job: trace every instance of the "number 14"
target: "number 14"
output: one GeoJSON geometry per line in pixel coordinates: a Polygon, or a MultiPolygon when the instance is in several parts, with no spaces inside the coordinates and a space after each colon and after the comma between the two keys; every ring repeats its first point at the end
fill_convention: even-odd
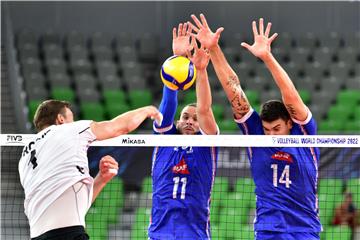
{"type": "MultiPolygon", "coordinates": [[[[283,171],[279,180],[279,183],[287,185],[286,186],[286,188],[290,188],[290,184],[292,184],[292,182],[290,179],[290,166],[288,165],[286,165],[283,171]],[[285,181],[284,179],[285,177],[285,181]]],[[[272,164],[271,167],[273,170],[273,185],[274,187],[278,187],[278,180],[277,182],[278,174],[278,164],[272,164]]]]}

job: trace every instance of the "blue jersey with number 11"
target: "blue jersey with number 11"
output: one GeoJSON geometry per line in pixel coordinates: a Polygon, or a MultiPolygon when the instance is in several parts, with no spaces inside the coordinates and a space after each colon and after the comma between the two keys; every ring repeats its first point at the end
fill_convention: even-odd
{"type": "MultiPolygon", "coordinates": [[[[202,240],[211,238],[210,229],[210,200],[211,190],[214,180],[217,161],[217,147],[155,147],[153,155],[152,173],[153,183],[153,203],[151,217],[151,223],[149,229],[149,237],[153,239],[191,239],[202,240]]],[[[167,133],[177,133],[174,125],[167,133]]]]}

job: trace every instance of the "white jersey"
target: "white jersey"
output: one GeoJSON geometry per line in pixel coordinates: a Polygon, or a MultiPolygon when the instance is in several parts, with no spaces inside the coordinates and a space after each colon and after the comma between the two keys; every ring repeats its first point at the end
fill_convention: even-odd
{"type": "Polygon", "coordinates": [[[87,208],[91,206],[93,179],[89,174],[87,150],[90,143],[96,140],[96,136],[92,132],[90,128],[91,121],[78,121],[76,122],[59,125],[53,125],[41,131],[24,147],[19,164],[19,170],[20,180],[25,192],[25,199],[24,203],[25,213],[29,219],[30,229],[32,229],[39,218],[50,205],[71,186],[80,181],[85,182],[88,186],[90,190],[89,199],[87,208]]]}

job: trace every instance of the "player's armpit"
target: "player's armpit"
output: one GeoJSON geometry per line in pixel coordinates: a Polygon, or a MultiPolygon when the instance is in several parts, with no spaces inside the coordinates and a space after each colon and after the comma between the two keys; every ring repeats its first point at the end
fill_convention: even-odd
{"type": "Polygon", "coordinates": [[[301,122],[305,121],[307,118],[309,109],[302,103],[302,101],[298,103],[289,103],[285,101],[284,102],[285,106],[292,119],[295,119],[301,122]]]}

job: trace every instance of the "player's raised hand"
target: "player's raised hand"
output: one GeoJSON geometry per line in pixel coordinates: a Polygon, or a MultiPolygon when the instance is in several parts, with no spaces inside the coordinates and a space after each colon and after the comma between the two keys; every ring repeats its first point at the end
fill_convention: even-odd
{"type": "Polygon", "coordinates": [[[185,56],[186,56],[187,51],[191,51],[192,47],[190,43],[190,37],[191,29],[187,23],[179,23],[177,30],[174,26],[173,31],[173,40],[172,44],[173,52],[174,55],[185,56]]]}
{"type": "Polygon", "coordinates": [[[225,29],[222,27],[218,28],[215,33],[211,31],[211,30],[208,25],[205,16],[201,13],[200,16],[201,22],[193,13],[191,16],[195,24],[194,26],[191,22],[187,22],[195,33],[191,33],[192,36],[195,36],[198,41],[200,41],[201,45],[206,49],[210,50],[217,45],[220,37],[221,32],[225,29]]]}
{"type": "Polygon", "coordinates": [[[208,65],[210,57],[210,55],[207,49],[206,49],[202,46],[199,48],[195,38],[193,35],[191,42],[191,44],[194,49],[194,53],[192,55],[190,51],[187,52],[187,56],[193,63],[197,70],[205,70],[208,65]]]}
{"type": "Polygon", "coordinates": [[[99,173],[101,178],[104,183],[106,183],[112,179],[113,177],[117,175],[118,169],[118,164],[116,160],[112,157],[108,155],[106,155],[100,160],[99,167],[99,173]]]}
{"type": "Polygon", "coordinates": [[[254,37],[254,43],[250,46],[248,43],[242,42],[241,45],[242,46],[251,52],[253,55],[262,59],[267,56],[271,53],[271,44],[277,36],[279,34],[275,33],[270,37],[269,36],[271,28],[271,22],[268,23],[265,32],[264,31],[264,23],[263,18],[260,18],[259,23],[259,30],[257,27],[256,21],[252,21],[252,26],[254,37]]]}

